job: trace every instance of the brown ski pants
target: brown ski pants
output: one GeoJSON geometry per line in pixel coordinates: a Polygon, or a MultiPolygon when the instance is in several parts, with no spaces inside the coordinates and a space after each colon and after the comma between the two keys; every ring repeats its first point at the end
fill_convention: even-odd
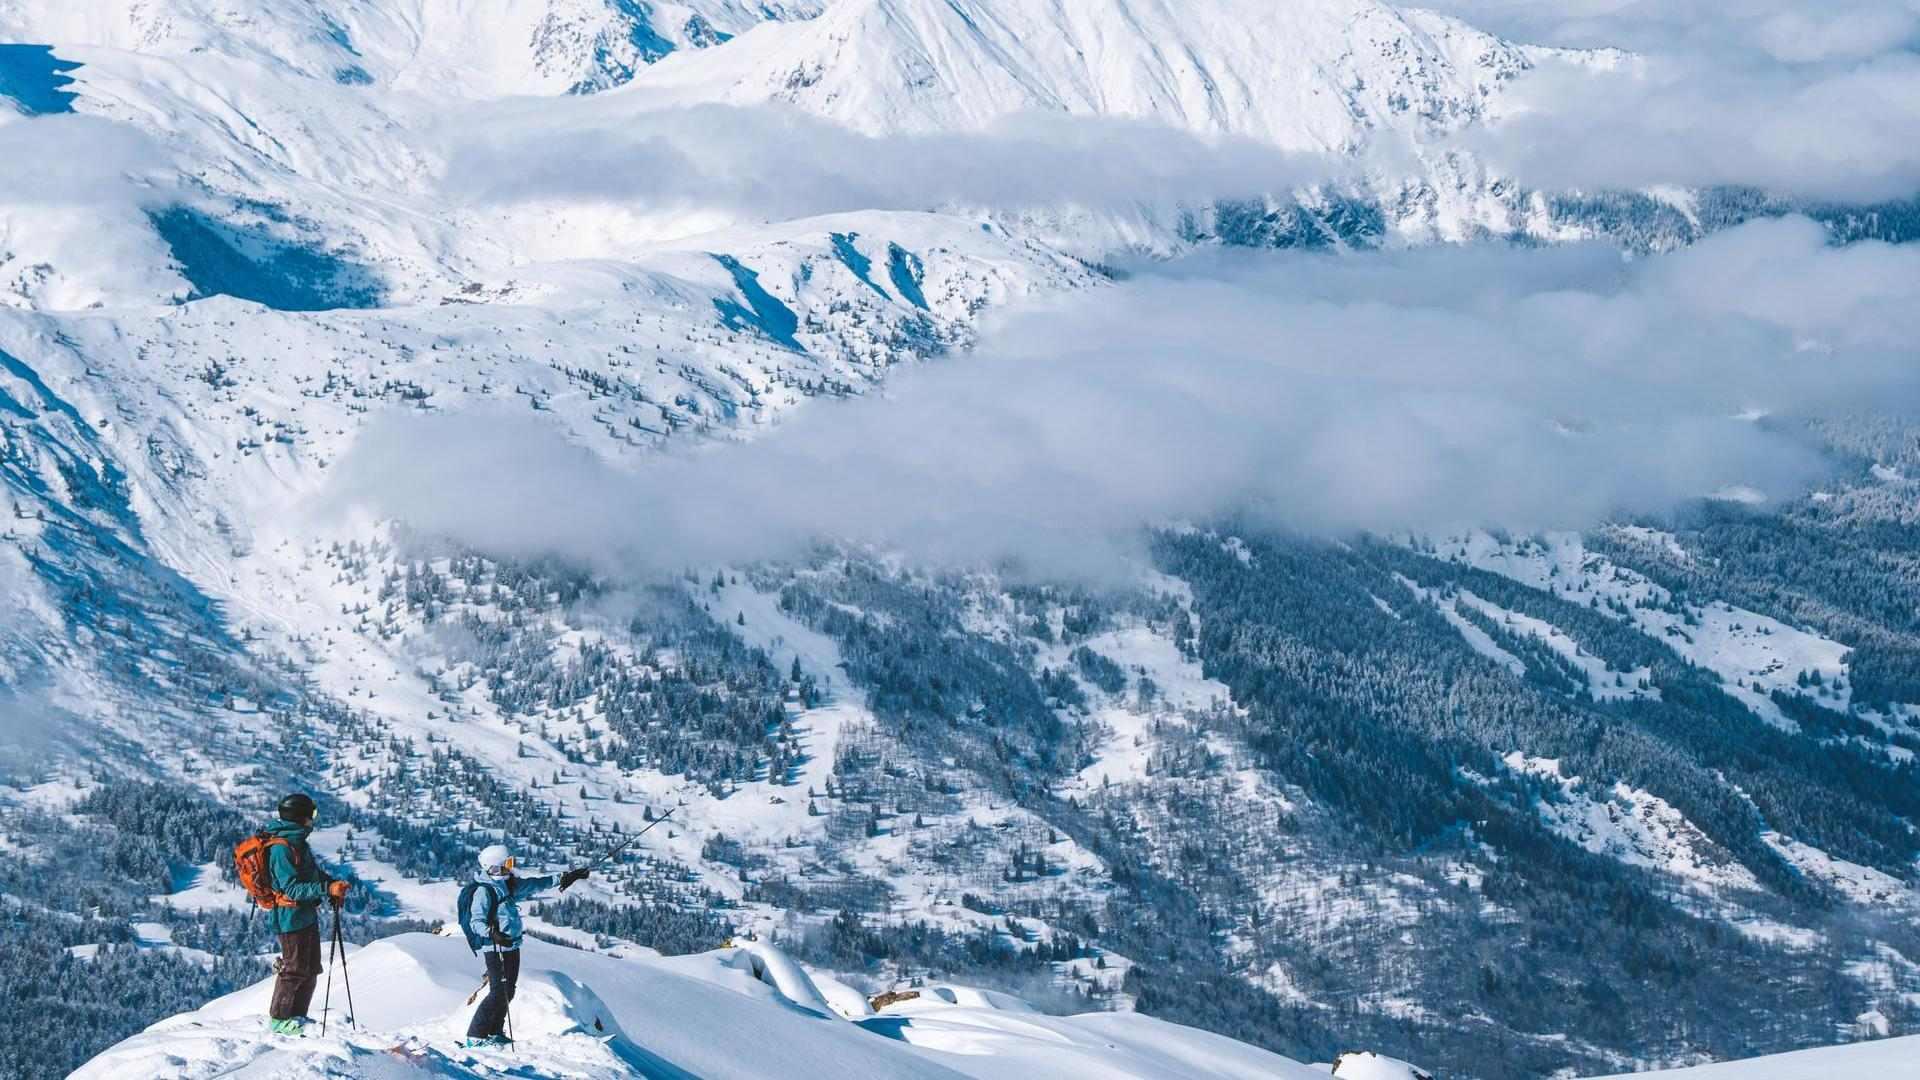
{"type": "Polygon", "coordinates": [[[301,930],[279,935],[281,955],[270,1008],[270,1018],[278,1020],[307,1016],[322,967],[320,928],[317,923],[301,930]]]}

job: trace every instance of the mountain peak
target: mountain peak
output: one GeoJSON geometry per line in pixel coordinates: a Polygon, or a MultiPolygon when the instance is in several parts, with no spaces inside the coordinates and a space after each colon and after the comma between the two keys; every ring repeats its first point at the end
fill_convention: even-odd
{"type": "Polygon", "coordinates": [[[1453,130],[1482,116],[1497,87],[1533,64],[1533,52],[1434,13],[1399,9],[1375,0],[1328,0],[1282,5],[1241,0],[1079,0],[845,0],[807,27],[745,34],[720,55],[664,63],[637,79],[640,86],[687,99],[752,103],[777,99],[873,133],[979,129],[1013,113],[1041,111],[1148,119],[1199,132],[1249,136],[1293,150],[1347,152],[1357,148],[1371,128],[1390,127],[1421,134],[1453,130]]]}

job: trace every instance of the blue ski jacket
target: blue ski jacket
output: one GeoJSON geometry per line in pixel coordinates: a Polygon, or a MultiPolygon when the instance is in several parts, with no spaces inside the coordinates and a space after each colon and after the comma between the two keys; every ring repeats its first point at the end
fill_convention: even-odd
{"type": "Polygon", "coordinates": [[[509,952],[519,949],[524,937],[524,928],[518,905],[520,901],[538,898],[554,889],[558,878],[551,876],[524,878],[496,878],[477,872],[474,879],[480,888],[473,897],[468,928],[477,938],[488,942],[482,952],[509,952]],[[489,916],[497,917],[498,930],[512,942],[504,946],[492,943],[489,916]]]}

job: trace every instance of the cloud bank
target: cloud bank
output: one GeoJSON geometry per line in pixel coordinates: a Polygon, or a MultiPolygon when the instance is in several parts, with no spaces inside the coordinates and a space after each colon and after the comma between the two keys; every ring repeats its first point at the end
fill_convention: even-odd
{"type": "Polygon", "coordinates": [[[167,196],[155,193],[156,185],[172,185],[175,166],[155,140],[129,125],[89,115],[72,114],[0,121],[0,197],[8,204],[25,204],[41,207],[78,207],[96,210],[134,208],[162,200],[167,196]]]}
{"type": "Polygon", "coordinates": [[[1522,114],[1469,140],[1495,166],[1538,188],[1635,188],[1656,185],[1753,185],[1784,195],[1839,201],[1903,200],[1920,194],[1920,6],[1916,0],[1841,0],[1813,5],[1800,0],[1576,0],[1542,4],[1505,0],[1443,0],[1439,7],[1519,40],[1580,48],[1613,47],[1634,50],[1637,59],[1612,73],[1545,65],[1512,87],[1512,103],[1522,114]]]}
{"type": "Polygon", "coordinates": [[[502,554],[554,553],[614,569],[651,570],[788,555],[818,538],[870,543],[934,562],[965,565],[1016,559],[1045,574],[1103,573],[1150,524],[1246,513],[1277,527],[1317,531],[1576,527],[1745,485],[1777,497],[1801,491],[1827,467],[1791,422],[1755,422],[1752,415],[1834,414],[1865,406],[1920,415],[1920,250],[1866,244],[1832,249],[1814,223],[1793,220],[1740,227],[1678,254],[1628,263],[1606,248],[1422,250],[1357,258],[1220,255],[1164,266],[1126,283],[1008,314],[989,327],[981,349],[899,376],[882,397],[806,406],[770,435],[744,444],[694,445],[617,468],[535,419],[489,414],[377,422],[336,469],[332,512],[351,502],[502,554]]]}
{"type": "Polygon", "coordinates": [[[81,113],[0,119],[0,303],[49,309],[76,309],[117,302],[153,303],[184,292],[186,284],[172,271],[170,251],[151,228],[145,211],[178,197],[182,183],[176,162],[156,140],[130,125],[81,113]]]}
{"type": "Polygon", "coordinates": [[[982,133],[869,136],[790,108],[711,105],[636,112],[618,98],[608,103],[503,103],[455,125],[446,136],[443,188],[453,198],[485,206],[544,200],[604,200],[660,211],[719,210],[771,221],[848,211],[985,207],[1015,211],[1069,207],[1125,211],[1248,196],[1342,177],[1352,165],[1329,157],[1295,154],[1248,139],[1206,137],[1143,121],[1044,114],[1013,117],[982,133]]]}

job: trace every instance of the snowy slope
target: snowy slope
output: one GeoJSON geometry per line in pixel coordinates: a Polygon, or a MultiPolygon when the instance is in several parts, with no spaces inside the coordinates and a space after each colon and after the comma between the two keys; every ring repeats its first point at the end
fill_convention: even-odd
{"type": "MultiPolygon", "coordinates": [[[[1899,1038],[1840,1047],[1814,1049],[1766,1057],[1656,1073],[1634,1073],[1636,1078],[1652,1075],[1674,1080],[1844,1080],[1903,1080],[1920,1075],[1920,1038],[1899,1038]]],[[[1624,1080],[1623,1076],[1605,1080],[1624,1080]]]]}
{"type": "Polygon", "coordinates": [[[1553,830],[1592,852],[1607,855],[1629,864],[1649,867],[1673,876],[1690,888],[1706,891],[1718,889],[1758,890],[1762,887],[1751,871],[1717,845],[1667,801],[1624,783],[1616,783],[1603,799],[1581,792],[1577,778],[1564,777],[1558,761],[1528,758],[1516,753],[1505,756],[1508,768],[1558,781],[1562,799],[1538,804],[1540,814],[1553,830]]]}
{"type": "MultiPolygon", "coordinates": [[[[1444,139],[1501,117],[1504,87],[1542,66],[1604,67],[1609,58],[1514,45],[1445,17],[1366,0],[1277,5],[1242,0],[946,3],[933,0],[847,0],[827,6],[706,0],[694,7],[623,0],[544,0],[497,10],[460,0],[360,0],[352,5],[5,1],[0,4],[0,39],[50,46],[63,71],[66,115],[24,125],[0,109],[15,155],[67,158],[75,141],[95,149],[53,193],[0,198],[0,304],[43,310],[168,303],[218,290],[188,265],[178,221],[164,244],[147,218],[183,206],[251,248],[326,254],[350,280],[313,305],[426,302],[533,260],[636,257],[648,244],[778,217],[774,190],[749,191],[744,208],[678,191],[670,179],[578,194],[534,168],[533,190],[485,191],[502,165],[553,154],[608,154],[597,169],[687,172],[689,162],[620,142],[650,131],[661,145],[700,148],[700,121],[662,121],[677,105],[786,103],[865,134],[976,132],[1021,113],[1131,120],[1208,137],[1231,136],[1327,158],[1306,171],[1331,182],[1361,171],[1367,211],[1409,238],[1457,239],[1524,228],[1537,216],[1444,139]],[[555,96],[609,88],[603,109],[555,96]],[[112,128],[85,128],[82,118],[110,119],[112,128]],[[477,145],[501,156],[463,157],[477,145]]],[[[1088,212],[1074,205],[1002,208],[1047,241],[1096,258],[1122,245],[1162,250],[1227,227],[1211,219],[1215,197],[1289,200],[1301,176],[1231,176],[1229,190],[1200,194],[1141,223],[1117,205],[1088,212]]],[[[778,134],[780,121],[762,119],[730,133],[734,142],[778,134]]],[[[704,170],[722,180],[742,165],[723,150],[704,170]]],[[[892,205],[938,208],[951,200],[900,195],[892,205]]]]}
{"type": "MultiPolygon", "coordinates": [[[[126,512],[99,525],[151,561],[130,565],[185,574],[239,626],[295,656],[336,632],[354,640],[339,597],[314,551],[353,537],[366,522],[317,520],[311,508],[368,420],[392,409],[490,410],[535,416],[612,461],[632,463],[679,432],[748,436],[814,396],[864,392],[894,365],[968,342],[978,312],[1040,290],[1089,286],[1094,278],[1078,265],[963,221],[935,216],[865,214],[706,237],[712,248],[660,251],[640,263],[525,268],[512,279],[454,294],[475,299],[377,311],[279,312],[222,297],[189,305],[50,319],[0,313],[0,349],[16,367],[0,373],[0,390],[27,406],[40,439],[18,443],[18,464],[32,480],[15,491],[9,536],[33,540],[70,504],[94,504],[65,462],[85,454],[98,476],[122,475],[126,512]],[[863,278],[862,257],[884,265],[890,248],[909,253],[921,271],[911,300],[863,278]]],[[[17,569],[24,640],[66,641],[82,633],[31,580],[30,545],[0,546],[0,568],[17,569]]],[[[88,651],[65,654],[72,702],[99,702],[114,696],[85,674],[88,651]]],[[[334,658],[345,671],[362,671],[369,658],[347,653],[334,658]]],[[[130,604],[142,594],[122,584],[130,604]]]]}
{"type": "Polygon", "coordinates": [[[477,97],[595,91],[624,83],[637,70],[677,50],[709,48],[766,19],[809,18],[821,10],[814,0],[762,4],[731,0],[547,0],[501,5],[459,0],[353,0],[347,3],[291,2],[240,4],[208,0],[109,0],[79,4],[48,0],[9,0],[0,6],[0,38],[102,48],[175,58],[208,52],[248,60],[281,73],[352,86],[477,97]]]}
{"type": "Polygon", "coordinates": [[[1786,728],[1793,724],[1769,698],[1775,692],[1810,696],[1832,709],[1845,710],[1851,702],[1845,645],[1767,616],[1716,601],[1680,605],[1666,588],[1589,550],[1577,534],[1553,533],[1533,540],[1503,541],[1483,532],[1441,540],[1434,546],[1437,557],[1497,573],[1534,588],[1587,603],[1597,597],[1602,612],[1628,622],[1685,658],[1722,676],[1727,692],[1764,719],[1786,728]],[[1801,680],[1818,675],[1820,681],[1810,687],[1801,680]]]}
{"type": "Polygon", "coordinates": [[[833,1014],[810,977],[776,950],[760,945],[672,959],[610,957],[539,944],[529,950],[512,1014],[518,1045],[513,1051],[464,1051],[455,1045],[467,1022],[477,963],[459,939],[415,934],[385,940],[352,952],[345,975],[353,979],[358,1029],[348,1023],[343,980],[334,987],[328,1037],[297,1041],[266,1035],[261,1025],[271,979],[161,1024],[106,1051],[74,1074],[76,1080],[242,1076],[294,1078],[349,1075],[372,1077],[509,1075],[590,1079],[640,1076],[713,1080],[892,1078],[915,1080],[1007,1077],[1062,1078],[1094,1076],[1168,1080],[1307,1080],[1323,1073],[1229,1039],[1135,1015],[1045,1016],[1009,996],[945,988],[856,1021],[833,1014]]]}
{"type": "MultiPolygon", "coordinates": [[[[129,1077],[199,1079],[219,1076],[298,1078],[349,1075],[378,1078],[512,1076],[595,1080],[637,1076],[713,1080],[896,1078],[903,1080],[1052,1080],[1095,1076],[1144,1080],[1308,1080],[1328,1073],[1219,1036],[1133,1014],[1044,1015],[1010,995],[940,985],[876,1012],[833,980],[820,982],[772,947],[755,943],[687,957],[610,956],[539,943],[530,947],[512,1014],[518,1045],[512,1051],[461,1049],[477,964],[458,938],[412,933],[351,950],[346,971],[334,984],[326,1038],[286,1039],[261,1030],[271,979],[158,1024],[104,1052],[73,1074],[76,1080],[122,1080],[129,1077]],[[353,978],[355,1012],[347,1009],[347,977],[353,978]]],[[[1819,1080],[1842,1076],[1894,1080],[1920,1077],[1920,1039],[1896,1039],[1653,1074],[1678,1080],[1819,1080]]],[[[1385,1067],[1384,1060],[1353,1054],[1339,1076],[1406,1075],[1365,1070],[1385,1067]]]]}
{"type": "MultiPolygon", "coordinates": [[[[1516,198],[1449,138],[1475,125],[1499,122],[1505,88],[1531,70],[1598,72],[1622,62],[1615,52],[1576,53],[1510,43],[1445,15],[1368,0],[1322,0],[1280,4],[1251,0],[842,0],[810,24],[758,28],[713,54],[670,58],[636,77],[633,91],[675,102],[787,103],[869,133],[978,131],[1031,114],[1126,118],[1198,133],[1249,139],[1295,152],[1326,156],[1324,179],[1378,207],[1388,228],[1408,239],[1463,239],[1483,234],[1545,229],[1544,208],[1516,198]]],[[[1284,207],[1291,183],[1277,176],[1265,186],[1231,194],[1284,207]]],[[[1198,204],[1201,232],[1230,231],[1198,204]]],[[[1082,220],[1076,226],[1102,236],[1101,222],[1082,220]]],[[[1298,195],[1314,206],[1324,193],[1298,195]]]]}
{"type": "MultiPolygon", "coordinates": [[[[967,346],[984,314],[1030,297],[1105,286],[1107,275],[1062,252],[1103,256],[1120,243],[1165,247],[1192,239],[1162,219],[1139,235],[1071,215],[1025,228],[991,208],[906,213],[916,198],[824,216],[776,198],[791,176],[769,165],[768,200],[690,201],[681,187],[554,185],[508,199],[475,193],[461,149],[496,138],[509,160],[532,133],[640,138],[663,112],[679,117],[661,138],[702,141],[703,105],[796,108],[871,134],[980,132],[1025,112],[1132,120],[1318,154],[1371,171],[1370,190],[1409,238],[1510,230],[1516,213],[1470,160],[1437,149],[1447,137],[1502,118],[1504,88],[1531,69],[1609,62],[1511,44],[1441,16],[1360,0],[848,0],[783,2],[308,0],[0,0],[0,39],[51,44],[72,114],[27,115],[0,104],[0,150],[41,152],[52,178],[0,192],[0,456],[10,507],[0,554],[0,683],[47,682],[51,701],[154,754],[154,769],[248,789],[276,678],[227,670],[256,664],[408,741],[448,738],[433,635],[383,604],[381,571],[349,573],[336,549],[388,537],[377,524],[320,500],[371,421],[412,411],[531,417],[622,469],[689,435],[751,439],[812,398],[867,393],[896,366],[967,346]],[[1369,152],[1397,140],[1414,148],[1394,166],[1369,152]]],[[[626,1075],[652,1053],[698,1076],[791,1074],[768,1047],[805,1048],[822,1075],[1296,1075],[1292,1063],[1132,1015],[1048,1019],[981,997],[918,1001],[856,1026],[803,1017],[724,957],[663,963],[543,954],[520,1019],[552,1046],[530,1075],[626,1075]],[[625,1031],[611,1045],[565,1032],[590,1014],[625,1031]],[[739,1029],[772,1035],[735,1053],[739,1029]]],[[[858,873],[893,890],[888,916],[1033,942],[1060,932],[1041,917],[993,917],[958,901],[984,880],[1005,900],[1097,899],[1110,885],[1102,859],[992,791],[964,790],[916,836],[902,829],[849,842],[822,868],[812,846],[831,826],[798,792],[754,779],[723,797],[680,775],[578,763],[474,693],[460,742],[487,775],[581,822],[637,827],[646,806],[675,804],[683,815],[641,847],[718,897],[741,900],[746,876],[701,855],[715,832],[752,845],[793,879],[858,873]],[[997,883],[928,856],[978,832],[1007,847],[1041,839],[1062,881],[997,883]]],[[[456,1032],[471,961],[436,941],[401,941],[367,950],[361,1005],[390,1027],[380,1038],[286,1049],[228,1021],[258,1012],[258,989],[132,1041],[87,1075],[153,1075],[176,1056],[190,1075],[293,1075],[414,1068],[387,1048],[456,1032]]],[[[1211,795],[1210,784],[1160,776],[1191,757],[1226,763],[1220,799],[1240,832],[1270,829],[1296,806],[1234,741],[1182,716],[1233,705],[1171,636],[1131,621],[1087,641],[1128,673],[1124,691],[1092,698],[1096,753],[1062,794],[1125,786],[1211,795]]],[[[1670,804],[1623,786],[1540,808],[1576,844],[1706,884],[1745,887],[1670,804]]],[[[1844,707],[1845,648],[1745,611],[1701,608],[1675,648],[1724,673],[1758,711],[1801,670],[1818,671],[1844,707]]],[[[1302,908],[1277,929],[1375,921],[1412,930],[1419,909],[1391,885],[1357,901],[1325,864],[1303,859],[1250,867],[1245,880],[1268,909],[1302,908]]],[[[778,666],[837,674],[838,649],[782,612],[776,596],[735,582],[702,600],[778,666]]],[[[795,787],[828,787],[839,753],[875,721],[858,693],[840,686],[794,718],[808,756],[795,787]]],[[[444,913],[451,888],[366,857],[336,830],[318,838],[408,915],[444,913]]],[[[1545,644],[1584,671],[1596,697],[1634,698],[1564,633],[1464,594],[1447,612],[1470,638],[1461,603],[1545,644]]],[[[1894,899],[1901,883],[1780,836],[1782,855],[1866,904],[1894,899]]],[[[1106,952],[1056,968],[1123,1007],[1126,958],[1106,952]]],[[[1547,561],[1474,549],[1468,557],[1550,587],[1547,561]]],[[[1147,851],[1178,851],[1185,829],[1141,812],[1147,851]]],[[[170,899],[184,908],[232,902],[205,872],[170,899]]],[[[732,925],[771,928],[796,918],[768,903],[744,903],[732,925]]],[[[1639,607],[1628,617],[1650,634],[1679,634],[1681,614],[1639,607]]],[[[341,738],[327,767],[351,770],[383,750],[341,738]]],[[[1362,1004],[1410,1015],[1419,1003],[1397,998],[1362,1004]]],[[[432,1062],[456,1076],[499,1063],[432,1062]]],[[[1066,669],[1065,645],[1033,662],[1066,669]]],[[[1255,978],[1286,987],[1278,962],[1255,978]]],[[[622,172],[624,142],[599,167],[622,172]]],[[[569,626],[561,651],[591,636],[569,626]]]]}

